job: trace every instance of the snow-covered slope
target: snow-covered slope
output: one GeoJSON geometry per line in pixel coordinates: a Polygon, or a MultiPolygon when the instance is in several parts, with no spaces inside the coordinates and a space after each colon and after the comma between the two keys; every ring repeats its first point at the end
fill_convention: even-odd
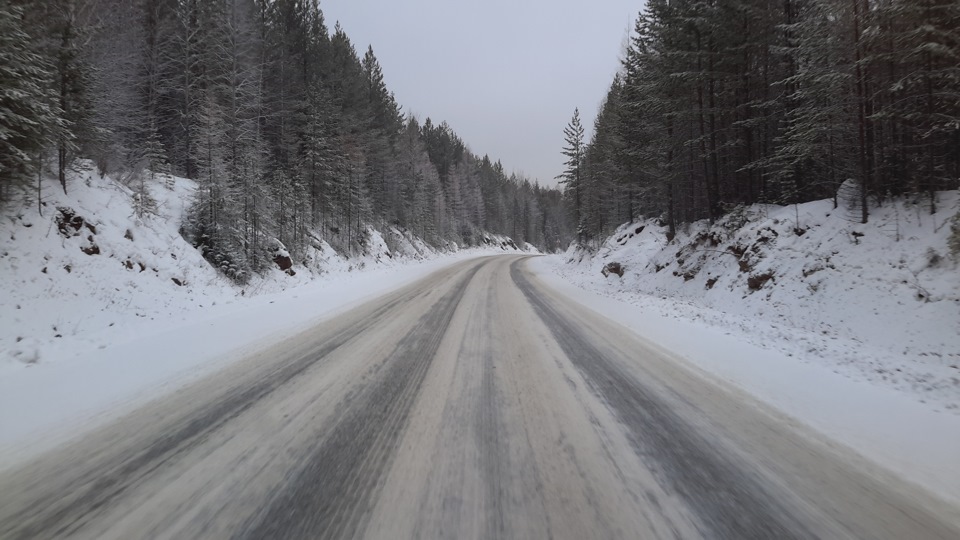
{"type": "Polygon", "coordinates": [[[0,349],[6,352],[0,364],[25,363],[50,360],[90,346],[100,346],[100,333],[107,329],[127,326],[126,320],[187,312],[233,295],[232,287],[180,235],[177,228],[195,185],[187,180],[169,177],[158,178],[149,187],[158,203],[156,213],[136,217],[133,192],[122,183],[101,177],[89,168],[71,178],[67,195],[53,181],[44,184],[42,215],[34,208],[23,208],[15,215],[5,214],[1,223],[0,274],[4,279],[4,293],[0,299],[0,349]]]}
{"type": "MultiPolygon", "coordinates": [[[[90,163],[80,162],[77,172],[70,174],[67,194],[51,179],[44,181],[40,212],[36,206],[5,210],[0,216],[0,274],[3,283],[0,298],[0,374],[37,363],[57,362],[133,338],[164,322],[192,320],[218,304],[241,303],[254,296],[294,289],[312,283],[341,282],[349,272],[406,265],[462,251],[461,246],[451,243],[439,251],[409,232],[392,227],[382,232],[368,227],[363,253],[344,258],[323,240],[301,260],[294,261],[292,276],[273,266],[265,275],[256,276],[241,287],[219,274],[178,232],[197,185],[191,180],[165,175],[144,178],[145,186],[156,205],[152,211],[137,213],[137,195],[128,185],[139,186],[139,180],[121,182],[109,176],[101,177],[90,163]]],[[[517,250],[511,239],[488,234],[489,243],[472,251],[490,253],[517,250]]]]}
{"type": "Polygon", "coordinates": [[[666,230],[651,219],[624,226],[594,251],[572,248],[562,255],[540,258],[533,264],[547,283],[674,354],[683,365],[709,374],[755,397],[764,408],[777,411],[947,499],[960,502],[960,310],[960,269],[947,253],[951,217],[956,214],[960,198],[956,192],[939,193],[939,212],[931,217],[925,206],[900,201],[876,208],[866,226],[849,220],[848,211],[834,209],[831,201],[813,202],[795,207],[753,206],[714,224],[694,223],[667,243],[666,230]],[[620,263],[624,276],[609,272],[608,263],[620,263]]]}
{"type": "Polygon", "coordinates": [[[651,219],[623,226],[594,252],[571,248],[556,271],[585,288],[675,317],[694,319],[807,362],[818,364],[851,378],[897,389],[960,415],[960,270],[947,251],[950,222],[960,203],[957,192],[939,193],[938,213],[930,216],[927,205],[899,200],[874,209],[868,225],[850,221],[848,213],[828,200],[793,206],[753,206],[730,215],[713,226],[703,222],[690,225],[668,244],[665,229],[651,219]],[[601,270],[613,261],[624,267],[622,278],[614,274],[604,277],[601,270]]]}

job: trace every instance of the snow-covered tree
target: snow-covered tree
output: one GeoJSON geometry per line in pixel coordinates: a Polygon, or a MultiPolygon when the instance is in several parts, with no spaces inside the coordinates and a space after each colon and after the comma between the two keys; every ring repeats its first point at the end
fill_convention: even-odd
{"type": "Polygon", "coordinates": [[[42,151],[51,144],[54,134],[65,128],[56,96],[50,84],[53,78],[53,68],[46,58],[31,48],[32,39],[21,26],[24,11],[7,0],[0,0],[0,203],[11,200],[16,188],[24,186],[41,165],[40,158],[42,151]]]}
{"type": "Polygon", "coordinates": [[[585,242],[587,233],[584,220],[583,203],[587,187],[584,182],[585,178],[583,169],[584,161],[584,131],[580,119],[578,107],[564,130],[564,139],[565,143],[562,152],[566,159],[564,172],[557,177],[564,189],[564,194],[571,202],[574,221],[577,225],[578,240],[581,244],[585,242]]]}

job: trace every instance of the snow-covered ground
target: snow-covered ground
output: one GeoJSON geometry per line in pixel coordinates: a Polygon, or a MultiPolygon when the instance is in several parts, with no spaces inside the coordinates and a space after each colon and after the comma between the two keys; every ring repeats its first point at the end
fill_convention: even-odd
{"type": "Polygon", "coordinates": [[[483,248],[461,249],[453,244],[441,253],[415,237],[393,229],[386,232],[392,251],[382,233],[370,229],[364,254],[345,259],[326,244],[310,254],[292,277],[276,268],[240,287],[216,272],[178,232],[196,185],[188,179],[160,176],[147,182],[157,207],[155,212],[136,216],[135,195],[125,184],[87,169],[71,177],[68,195],[52,182],[45,182],[42,216],[35,206],[1,217],[0,228],[0,468],[125,411],[134,404],[179,387],[250,351],[279,341],[318,321],[465,258],[515,250],[508,239],[489,234],[490,243],[483,248]]]}
{"type": "Polygon", "coordinates": [[[549,283],[589,306],[619,321],[637,333],[862,454],[954,500],[960,502],[960,274],[946,247],[950,218],[957,212],[957,192],[940,193],[938,215],[925,214],[925,207],[901,201],[875,209],[869,224],[852,223],[827,200],[791,207],[752,207],[713,226],[695,223],[667,244],[664,229],[651,220],[623,226],[594,253],[573,249],[562,255],[539,258],[534,265],[549,283]],[[625,275],[604,277],[600,271],[610,262],[621,263],[625,275]]]}

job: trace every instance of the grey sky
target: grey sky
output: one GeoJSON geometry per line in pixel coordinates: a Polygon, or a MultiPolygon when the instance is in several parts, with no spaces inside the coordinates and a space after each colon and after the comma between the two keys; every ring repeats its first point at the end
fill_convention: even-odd
{"type": "Polygon", "coordinates": [[[438,122],[445,119],[475,153],[501,160],[506,170],[522,172],[546,185],[555,185],[554,177],[562,171],[562,131],[577,106],[588,135],[598,108],[617,69],[623,42],[643,4],[640,0],[323,0],[320,4],[330,29],[339,21],[361,56],[370,44],[383,67],[386,82],[406,112],[438,122]]]}

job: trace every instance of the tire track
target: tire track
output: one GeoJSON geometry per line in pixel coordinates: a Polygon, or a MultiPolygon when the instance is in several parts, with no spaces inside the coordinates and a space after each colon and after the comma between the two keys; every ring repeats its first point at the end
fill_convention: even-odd
{"type": "MultiPolygon", "coordinates": [[[[505,496],[503,492],[504,465],[500,462],[510,454],[504,434],[499,408],[501,401],[496,383],[494,347],[487,344],[480,352],[480,364],[481,373],[477,401],[474,405],[474,423],[473,430],[478,450],[484,490],[485,516],[483,537],[489,539],[498,539],[507,537],[503,500],[505,496]]],[[[470,340],[464,340],[462,347],[464,348],[471,344],[483,343],[495,335],[491,319],[497,311],[498,305],[495,286],[488,286],[484,303],[478,305],[478,310],[472,322],[472,335],[470,340]]],[[[469,358],[462,348],[460,358],[469,358]]]]}
{"type": "Polygon", "coordinates": [[[719,538],[765,539],[811,538],[815,536],[749,473],[703,438],[653,392],[627,374],[590,342],[583,331],[557,312],[556,308],[541,296],[519,268],[522,261],[512,263],[510,271],[513,281],[526,297],[564,352],[592,388],[611,408],[627,429],[628,436],[638,455],[692,508],[708,530],[703,532],[708,536],[719,538]]]}
{"type": "MultiPolygon", "coordinates": [[[[486,490],[486,502],[489,506],[484,537],[491,539],[507,538],[503,504],[504,497],[502,484],[503,472],[501,462],[509,453],[501,424],[502,420],[497,413],[500,399],[496,385],[493,352],[488,348],[483,360],[479,405],[477,409],[476,428],[483,478],[486,490]]],[[[484,330],[487,336],[491,335],[489,321],[485,321],[484,330]]],[[[493,296],[492,287],[488,297],[493,296]]],[[[496,305],[491,302],[489,306],[496,305]]]]}
{"type": "Polygon", "coordinates": [[[235,539],[283,538],[349,538],[361,536],[381,483],[381,477],[389,469],[395,450],[423,381],[465,291],[482,264],[472,267],[450,293],[441,298],[398,343],[392,354],[384,361],[379,376],[361,391],[350,408],[319,446],[302,460],[302,466],[290,475],[290,481],[277,493],[264,511],[253,517],[235,539]]]}

